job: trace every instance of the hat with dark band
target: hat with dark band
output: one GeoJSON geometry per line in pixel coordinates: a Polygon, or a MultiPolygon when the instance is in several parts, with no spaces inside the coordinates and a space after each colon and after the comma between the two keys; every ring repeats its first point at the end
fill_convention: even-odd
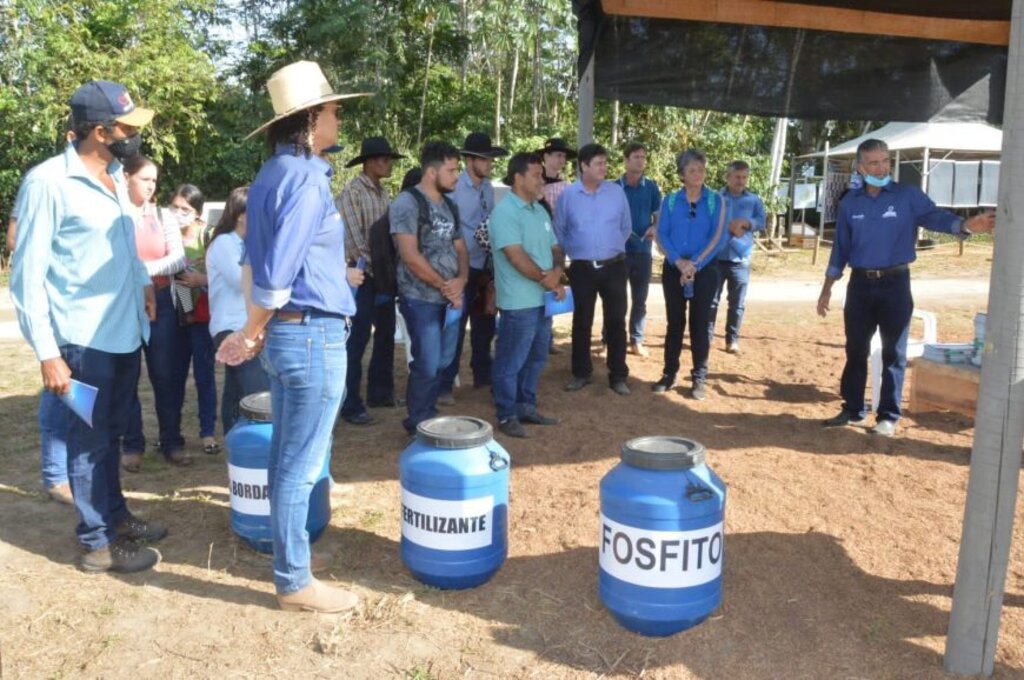
{"type": "Polygon", "coordinates": [[[369,137],[361,141],[360,155],[347,162],[345,167],[350,168],[363,163],[367,160],[376,157],[381,157],[385,156],[395,159],[401,159],[407,156],[393,151],[387,139],[383,137],[369,137]]]}
{"type": "Polygon", "coordinates": [[[507,156],[509,153],[506,149],[492,145],[490,137],[486,133],[480,132],[473,132],[468,135],[465,140],[464,147],[459,150],[460,154],[493,159],[499,157],[507,156]]]}
{"type": "Polygon", "coordinates": [[[542,155],[555,152],[561,152],[565,153],[567,159],[574,159],[577,155],[576,150],[568,146],[564,139],[555,137],[546,140],[543,147],[534,153],[542,155]]]}

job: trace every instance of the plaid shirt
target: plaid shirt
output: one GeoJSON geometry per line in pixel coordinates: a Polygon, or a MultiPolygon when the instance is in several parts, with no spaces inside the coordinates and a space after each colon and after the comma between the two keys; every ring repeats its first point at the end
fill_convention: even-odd
{"type": "Polygon", "coordinates": [[[345,185],[335,203],[344,223],[345,251],[351,267],[360,255],[364,258],[366,275],[372,275],[371,256],[369,245],[369,230],[374,223],[388,212],[390,200],[386,190],[381,186],[376,185],[365,173],[361,173],[345,185]]]}

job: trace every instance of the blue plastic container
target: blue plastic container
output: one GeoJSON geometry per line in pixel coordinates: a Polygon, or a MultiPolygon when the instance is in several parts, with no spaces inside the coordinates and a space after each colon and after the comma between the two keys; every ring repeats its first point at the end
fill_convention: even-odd
{"type": "Polygon", "coordinates": [[[726,490],[723,482],[705,463],[705,446],[682,437],[642,437],[623,444],[620,463],[605,475],[600,484],[601,522],[599,541],[599,597],[623,628],[647,636],[668,636],[703,622],[721,603],[724,553],[724,513],[726,490]]]}
{"type": "MultiPolygon", "coordinates": [[[[271,530],[267,472],[273,428],[270,392],[263,392],[244,397],[239,404],[240,416],[226,437],[231,513],[231,528],[250,548],[263,553],[272,553],[273,543],[271,530]]],[[[310,535],[311,543],[319,539],[330,521],[330,456],[327,456],[317,481],[311,493],[306,528],[310,535]]]]}
{"type": "Polygon", "coordinates": [[[507,557],[508,492],[510,456],[494,439],[490,424],[478,418],[452,416],[431,419],[418,425],[416,439],[400,456],[402,559],[415,578],[431,586],[447,589],[471,588],[485,583],[497,572],[507,557]]]}

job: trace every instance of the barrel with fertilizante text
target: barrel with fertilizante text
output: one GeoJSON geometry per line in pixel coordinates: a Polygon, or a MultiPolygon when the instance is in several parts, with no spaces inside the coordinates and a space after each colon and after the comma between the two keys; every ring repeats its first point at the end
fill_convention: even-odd
{"type": "Polygon", "coordinates": [[[637,633],[652,636],[668,636],[701,623],[721,604],[724,554],[724,514],[726,491],[723,481],[705,464],[705,446],[683,437],[651,436],[631,440],[622,445],[621,462],[604,476],[600,484],[599,597],[622,627],[637,633]]]}
{"type": "MultiPolygon", "coordinates": [[[[270,392],[262,392],[243,397],[239,407],[240,417],[227,435],[229,485],[232,529],[247,545],[259,552],[271,553],[273,548],[270,515],[268,468],[273,427],[270,392]]],[[[327,456],[311,492],[306,527],[312,543],[320,538],[330,520],[330,485],[329,456],[327,456]]]]}
{"type": "Polygon", "coordinates": [[[400,455],[401,509],[401,554],[404,564],[417,579],[431,586],[447,589],[471,588],[485,583],[497,572],[507,557],[509,454],[494,440],[491,425],[479,418],[452,416],[430,419],[419,424],[415,440],[400,455]]]}

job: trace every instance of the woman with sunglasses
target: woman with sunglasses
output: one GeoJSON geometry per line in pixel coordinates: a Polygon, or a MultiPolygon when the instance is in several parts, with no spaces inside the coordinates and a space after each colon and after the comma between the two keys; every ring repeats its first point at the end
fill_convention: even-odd
{"type": "Polygon", "coordinates": [[[663,393],[673,387],[680,367],[680,357],[687,312],[689,316],[692,369],[691,398],[705,400],[710,342],[707,331],[711,307],[718,284],[718,269],[714,265],[717,254],[727,242],[723,204],[721,197],[704,185],[706,170],[706,156],[696,149],[689,149],[677,157],[677,168],[683,187],[663,198],[658,225],[658,242],[665,255],[662,283],[666,306],[667,325],[662,378],[651,387],[655,393],[663,393]]]}

